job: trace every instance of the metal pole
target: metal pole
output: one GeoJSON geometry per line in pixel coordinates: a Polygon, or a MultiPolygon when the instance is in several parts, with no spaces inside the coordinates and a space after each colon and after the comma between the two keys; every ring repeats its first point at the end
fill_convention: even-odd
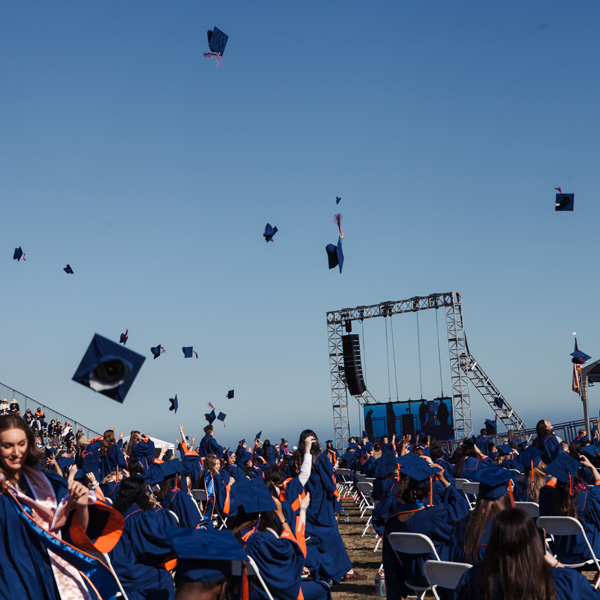
{"type": "Polygon", "coordinates": [[[587,393],[588,391],[588,379],[587,375],[582,372],[581,383],[581,399],[583,404],[585,429],[589,438],[590,432],[589,426],[590,422],[589,416],[588,397],[587,393]]]}

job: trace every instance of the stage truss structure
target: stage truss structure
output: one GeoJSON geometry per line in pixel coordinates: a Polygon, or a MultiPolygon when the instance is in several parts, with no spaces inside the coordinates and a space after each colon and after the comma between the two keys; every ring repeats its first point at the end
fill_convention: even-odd
{"type": "MultiPolygon", "coordinates": [[[[497,421],[502,423],[507,429],[518,431],[526,430],[526,425],[520,418],[469,351],[464,326],[460,292],[432,293],[427,296],[416,296],[409,299],[394,302],[388,301],[373,305],[348,308],[327,312],[328,342],[334,428],[334,444],[338,451],[346,448],[350,433],[348,389],[345,382],[342,343],[342,335],[347,323],[362,322],[366,319],[381,317],[386,318],[398,314],[411,313],[431,309],[443,309],[446,316],[451,378],[453,421],[456,441],[473,435],[469,381],[471,382],[496,415],[497,421]]],[[[354,396],[361,406],[378,403],[367,389],[363,394],[354,396]]]]}

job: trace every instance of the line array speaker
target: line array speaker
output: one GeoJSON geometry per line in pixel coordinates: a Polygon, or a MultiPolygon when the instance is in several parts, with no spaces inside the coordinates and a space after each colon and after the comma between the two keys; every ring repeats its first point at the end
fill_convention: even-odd
{"type": "Polygon", "coordinates": [[[351,395],[355,396],[360,395],[366,391],[366,386],[364,382],[361,364],[359,334],[342,335],[342,344],[344,363],[344,373],[347,387],[351,395]]]}

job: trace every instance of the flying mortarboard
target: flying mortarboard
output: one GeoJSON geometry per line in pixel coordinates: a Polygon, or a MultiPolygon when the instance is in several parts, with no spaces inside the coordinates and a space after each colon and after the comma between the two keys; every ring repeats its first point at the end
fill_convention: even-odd
{"type": "Polygon", "coordinates": [[[225,427],[225,423],[226,414],[222,412],[219,412],[218,417],[217,415],[217,420],[219,420],[224,423],[223,424],[225,427]]]}
{"type": "Polygon", "coordinates": [[[572,363],[577,364],[584,364],[592,357],[579,350],[576,350],[576,351],[570,354],[573,358],[572,359],[572,363]]]}
{"type": "Polygon", "coordinates": [[[177,576],[179,580],[194,582],[210,582],[219,581],[241,571],[235,567],[237,563],[247,562],[248,558],[243,549],[231,531],[227,530],[212,530],[177,528],[167,528],[165,532],[177,557],[177,576]]]}
{"type": "Polygon", "coordinates": [[[119,402],[123,402],[146,357],[144,357],[102,336],[95,334],[72,379],[77,382],[119,402]]]}
{"type": "MultiPolygon", "coordinates": [[[[574,207],[574,194],[569,194],[557,193],[555,201],[555,211],[573,211],[574,207]]],[[[560,190],[560,188],[556,188],[554,189],[560,190]]]]}
{"type": "Polygon", "coordinates": [[[334,267],[339,266],[339,272],[341,273],[343,268],[344,258],[342,246],[341,237],[339,237],[337,246],[329,243],[326,247],[326,250],[328,258],[329,269],[336,268],[334,267]]]}
{"type": "Polygon", "coordinates": [[[165,352],[165,350],[160,344],[154,347],[151,347],[151,352],[153,355],[154,359],[157,359],[161,354],[165,352]]]}
{"type": "Polygon", "coordinates": [[[278,229],[277,227],[273,227],[268,222],[265,227],[265,229],[263,235],[267,244],[269,241],[274,242],[273,238],[276,233],[277,233],[278,229]]]}
{"type": "Polygon", "coordinates": [[[336,205],[340,203],[338,202],[340,202],[342,198],[341,197],[337,197],[336,195],[336,205]]]}
{"type": "Polygon", "coordinates": [[[473,478],[480,483],[478,498],[490,500],[495,500],[500,498],[508,492],[509,482],[515,478],[516,473],[513,474],[507,469],[495,465],[489,467],[483,468],[477,471],[473,474],[473,478]]]}
{"type": "Polygon", "coordinates": [[[546,473],[554,477],[559,481],[563,483],[569,483],[575,476],[581,465],[581,463],[566,453],[560,453],[546,468],[546,473]]]}
{"type": "Polygon", "coordinates": [[[189,347],[182,347],[182,350],[185,358],[191,358],[194,354],[197,359],[198,357],[198,353],[193,350],[193,346],[189,347]]]}
{"type": "Polygon", "coordinates": [[[65,268],[63,270],[68,274],[74,274],[74,272],[70,265],[68,263],[65,268]]]}
{"type": "Polygon", "coordinates": [[[121,343],[125,345],[128,339],[128,328],[125,333],[121,333],[119,343],[121,343]]]}
{"type": "Polygon", "coordinates": [[[229,390],[226,395],[227,399],[233,399],[234,397],[234,390],[229,390]]]}
{"type": "Polygon", "coordinates": [[[17,249],[16,247],[13,255],[13,259],[19,261],[22,259],[23,260],[25,260],[24,255],[25,257],[24,252],[23,252],[21,247],[18,247],[17,249]]]}
{"type": "Polygon", "coordinates": [[[262,430],[260,431],[256,434],[255,439],[260,439],[260,438],[262,434],[262,430]]]}
{"type": "Polygon", "coordinates": [[[503,398],[499,397],[495,397],[494,400],[494,404],[500,409],[502,409],[504,404],[504,402],[503,398]]]}
{"type": "Polygon", "coordinates": [[[214,410],[211,411],[211,412],[204,415],[204,418],[208,421],[209,425],[213,425],[212,424],[216,418],[216,415],[214,410]]]}
{"type": "Polygon", "coordinates": [[[175,415],[177,413],[178,407],[178,402],[177,393],[174,398],[170,398],[169,400],[171,404],[169,411],[174,411],[175,415]]]}
{"type": "Polygon", "coordinates": [[[221,66],[222,63],[221,58],[223,55],[229,36],[215,26],[212,30],[208,30],[207,33],[209,48],[211,52],[207,53],[203,53],[205,58],[215,57],[217,62],[217,66],[221,66]]]}

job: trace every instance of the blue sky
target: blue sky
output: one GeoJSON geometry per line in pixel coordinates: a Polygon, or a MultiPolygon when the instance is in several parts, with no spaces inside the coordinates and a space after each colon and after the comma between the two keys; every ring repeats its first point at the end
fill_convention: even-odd
{"type": "MultiPolygon", "coordinates": [[[[0,2],[0,57],[2,125],[0,139],[0,220],[2,226],[0,381],[95,428],[140,429],[171,441],[179,421],[192,433],[200,430],[209,401],[228,414],[225,431],[217,427],[217,439],[228,445],[261,429],[266,437],[295,439],[302,427],[313,427],[324,440],[333,432],[325,313],[329,310],[454,290],[462,292],[465,326],[472,353],[521,416],[532,427],[541,416],[557,421],[582,417],[580,399],[570,391],[572,332],[577,330],[581,349],[598,358],[597,281],[593,264],[597,250],[599,102],[597,34],[600,8],[596,2],[371,2],[193,1],[63,2],[0,2]],[[94,332],[115,340],[128,327],[129,347],[149,357],[122,406],[70,381],[94,332]],[[328,270],[324,246],[338,239],[333,214],[343,213],[345,271],[328,270]],[[231,36],[220,68],[205,58],[206,30],[216,25],[231,36]],[[575,194],[575,213],[554,213],[555,186],[575,194]],[[267,221],[280,228],[273,244],[265,244],[261,234],[267,221]],[[180,348],[192,344],[201,358],[184,360],[180,348]],[[23,246],[27,262],[11,261],[14,246],[23,246]],[[166,409],[175,392],[181,403],[177,417],[166,409]],[[152,361],[150,347],[161,343],[168,352],[152,361]],[[61,271],[67,262],[75,269],[72,277],[61,271]],[[235,400],[224,399],[230,388],[237,390],[235,400]]],[[[414,314],[393,318],[400,400],[420,395],[414,314]]],[[[368,385],[376,399],[388,400],[384,323],[374,319],[365,324],[368,385]]],[[[420,315],[424,397],[440,392],[435,314],[420,315]]],[[[472,389],[473,422],[478,428],[491,411],[472,389]]],[[[440,319],[445,392],[450,389],[445,324],[440,319]]],[[[591,389],[591,415],[596,414],[600,400],[591,389]]]]}

